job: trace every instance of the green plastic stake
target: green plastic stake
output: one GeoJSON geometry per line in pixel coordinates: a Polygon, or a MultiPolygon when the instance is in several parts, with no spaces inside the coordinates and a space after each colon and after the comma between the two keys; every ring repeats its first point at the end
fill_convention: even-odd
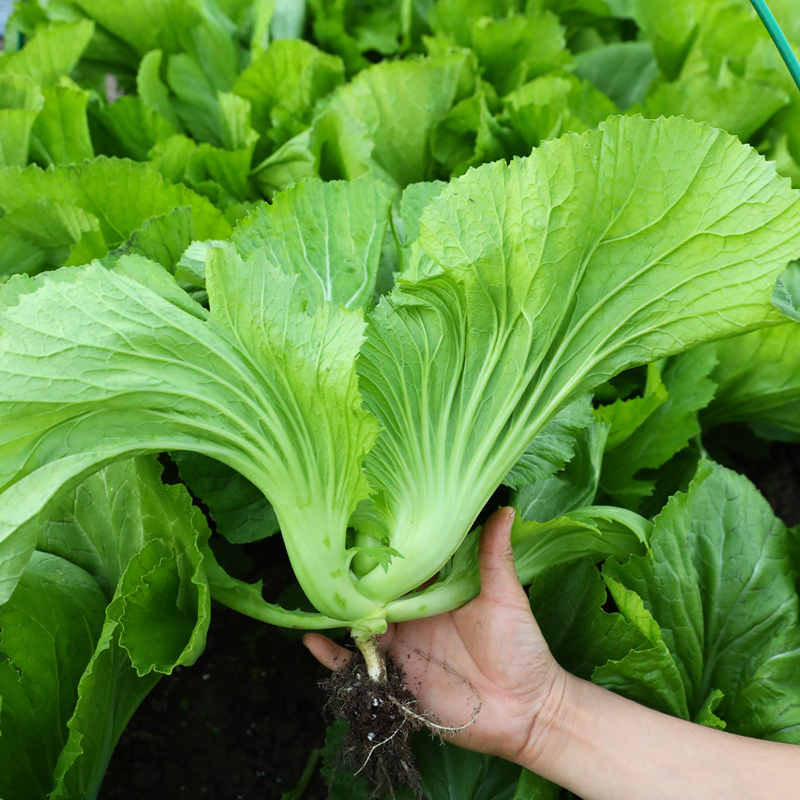
{"type": "Polygon", "coordinates": [[[769,8],[764,0],[750,0],[753,6],[774,42],[799,90],[800,88],[800,64],[783,32],[769,8]]]}

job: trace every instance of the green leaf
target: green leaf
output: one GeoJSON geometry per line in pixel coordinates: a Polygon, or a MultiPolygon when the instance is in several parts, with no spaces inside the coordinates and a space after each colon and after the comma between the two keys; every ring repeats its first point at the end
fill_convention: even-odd
{"type": "MultiPolygon", "coordinates": [[[[101,257],[124,242],[148,218],[170,213],[176,206],[191,206],[196,238],[223,238],[230,234],[230,227],[223,215],[206,200],[185,187],[172,185],[147,166],[114,159],[99,158],[93,161],[44,171],[32,166],[24,170],[9,168],[0,171],[0,207],[6,216],[0,222],[0,238],[8,231],[39,245],[46,251],[55,245],[61,248],[80,245],[70,263],[84,263],[91,257],[101,257]],[[48,244],[46,232],[41,232],[43,209],[53,205],[55,210],[46,214],[60,220],[61,235],[48,244]],[[88,231],[93,237],[91,247],[81,242],[81,235],[88,231]],[[41,231],[34,235],[25,233],[25,227],[41,231]],[[17,220],[12,228],[9,218],[17,220]]],[[[50,266],[60,266],[69,256],[62,248],[48,258],[50,266]]]]}
{"type": "Polygon", "coordinates": [[[792,321],[779,326],[765,329],[721,342],[715,346],[718,363],[710,377],[719,385],[715,397],[701,418],[704,428],[731,422],[744,422],[752,425],[771,426],[782,429],[795,436],[800,435],[800,324],[792,321]]]}
{"type": "Polygon", "coordinates": [[[95,109],[93,115],[97,124],[103,126],[110,141],[105,148],[105,153],[123,157],[128,157],[138,161],[146,161],[152,148],[176,134],[174,126],[158,113],[154,111],[138,97],[123,96],[111,104],[95,109]]]}
{"type": "Polygon", "coordinates": [[[9,800],[45,799],[53,787],[53,774],[57,760],[68,736],[67,723],[77,699],[78,682],[91,657],[102,626],[106,602],[96,582],[80,568],[58,557],[38,553],[30,561],[13,596],[0,609],[1,647],[0,675],[0,793],[9,800]]]}
{"type": "Polygon", "coordinates": [[[578,431],[574,446],[575,452],[563,469],[552,476],[523,486],[511,496],[510,504],[518,510],[522,519],[543,522],[567,515],[575,509],[592,505],[598,488],[608,426],[593,420],[588,426],[578,431]]]}
{"type": "Polygon", "coordinates": [[[46,87],[42,90],[45,102],[44,107],[34,123],[32,134],[32,155],[40,163],[46,166],[77,163],[94,157],[95,153],[90,134],[87,116],[87,108],[91,93],[72,85],[62,84],[51,87],[46,87]]]}
{"type": "Polygon", "coordinates": [[[69,75],[79,60],[93,35],[94,25],[89,19],[73,23],[63,23],[55,22],[40,30],[28,41],[23,49],[0,59],[0,74],[26,76],[41,86],[51,86],[57,83],[61,77],[69,75]]]}
{"type": "Polygon", "coordinates": [[[164,266],[169,272],[174,273],[178,263],[194,238],[192,210],[190,206],[176,206],[171,212],[147,219],[141,227],[133,232],[129,240],[108,255],[102,262],[110,267],[123,255],[138,255],[164,266]]]}
{"type": "Polygon", "coordinates": [[[586,428],[592,423],[591,408],[591,398],[587,395],[562,409],[541,431],[531,443],[518,461],[502,482],[513,489],[519,489],[524,485],[548,479],[563,468],[574,457],[578,433],[586,428]]]}
{"type": "Polygon", "coordinates": [[[276,41],[239,76],[233,88],[234,93],[248,100],[251,105],[253,127],[263,136],[267,136],[274,146],[279,146],[307,128],[311,122],[313,109],[317,101],[329,94],[344,81],[344,66],[339,58],[324,53],[309,43],[298,39],[276,41]]]}
{"type": "Polygon", "coordinates": [[[67,713],[69,737],[56,766],[56,788],[52,798],[96,797],[111,754],[131,715],[159,678],[155,672],[140,678],[130,660],[146,665],[155,646],[162,651],[157,668],[170,673],[175,665],[192,663],[202,648],[209,621],[210,602],[198,545],[209,536],[203,519],[181,486],[165,487],[160,480],[161,469],[153,458],[139,458],[114,464],[89,479],[47,519],[40,532],[38,545],[81,565],[99,582],[110,604],[97,646],[78,684],[74,709],[67,713]],[[159,606],[137,625],[135,600],[144,580],[152,581],[152,601],[159,606]],[[164,557],[149,574],[142,567],[148,556],[158,550],[164,557]],[[162,591],[167,583],[178,590],[172,593],[162,591]]]}
{"type": "Polygon", "coordinates": [[[607,590],[594,558],[583,558],[572,563],[551,567],[535,578],[530,588],[530,598],[533,611],[551,651],[560,665],[572,673],[584,679],[591,679],[594,670],[610,661],[623,659],[634,649],[650,646],[647,639],[618,613],[606,613],[602,607],[607,601],[607,590]]]}
{"type": "Polygon", "coordinates": [[[547,780],[524,768],[519,779],[516,791],[512,800],[559,800],[561,793],[560,787],[548,780],[547,780]]]}
{"type": "Polygon", "coordinates": [[[208,507],[210,514],[216,525],[216,531],[229,541],[236,544],[258,541],[278,532],[279,527],[275,511],[261,492],[241,475],[218,461],[196,453],[182,452],[171,454],[178,465],[181,477],[195,496],[208,507]]]}
{"type": "Polygon", "coordinates": [[[172,102],[168,88],[161,76],[162,64],[164,55],[162,50],[153,50],[145,55],[141,60],[137,74],[136,83],[138,94],[144,104],[161,117],[169,122],[175,131],[182,132],[183,127],[172,102]]]}
{"type": "Polygon", "coordinates": [[[439,194],[446,185],[443,181],[431,181],[411,184],[404,189],[400,201],[399,214],[392,214],[392,226],[400,257],[400,264],[401,272],[407,272],[412,258],[411,247],[414,242],[418,240],[420,231],[419,223],[422,213],[433,198],[439,194]]]}
{"type": "Polygon", "coordinates": [[[22,76],[0,74],[0,166],[25,166],[28,162],[31,133],[36,119],[44,105],[44,97],[40,88],[32,81],[22,76]]]}
{"type": "Polygon", "coordinates": [[[352,309],[371,306],[383,243],[394,193],[387,185],[369,178],[348,182],[327,182],[309,180],[275,196],[272,203],[262,205],[238,226],[230,240],[232,244],[243,257],[260,250],[269,262],[287,273],[299,276],[311,310],[322,306],[326,301],[352,309]]]}
{"type": "Polygon", "coordinates": [[[679,664],[673,657],[658,625],[638,594],[606,575],[606,582],[613,598],[624,620],[634,627],[638,635],[646,641],[648,646],[636,648],[620,659],[610,661],[594,670],[592,677],[593,682],[635,701],[670,715],[685,719],[692,718],[686,687],[682,680],[679,664]]]}
{"type": "Polygon", "coordinates": [[[0,220],[0,240],[11,243],[7,249],[0,250],[0,268],[5,276],[26,270],[17,260],[15,242],[23,242],[29,249],[32,260],[34,252],[38,258],[27,269],[34,275],[39,269],[57,267],[67,262],[79,242],[91,259],[96,252],[104,251],[105,245],[100,229],[99,220],[92,214],[75,205],[42,197],[10,210],[0,220]]]}
{"type": "MultiPolygon", "coordinates": [[[[687,698],[683,718],[709,717],[721,691],[724,695],[715,711],[733,733],[798,743],[799,739],[800,689],[791,682],[800,669],[800,626],[797,596],[789,565],[787,531],[748,479],[704,461],[687,495],[676,495],[657,518],[651,542],[652,556],[632,557],[624,567],[609,559],[603,571],[618,605],[629,597],[644,605],[642,613],[652,614],[653,642],[663,641],[687,698]]],[[[641,676],[627,688],[639,693],[650,680],[650,691],[658,686],[658,678],[641,676]]]]}
{"type": "Polygon", "coordinates": [[[643,425],[652,414],[668,400],[668,393],[662,381],[659,367],[654,363],[648,365],[647,380],[643,395],[629,399],[619,399],[608,405],[598,407],[594,412],[595,418],[609,426],[609,430],[606,446],[606,451],[612,451],[627,441],[634,432],[643,425]]]}
{"type": "Polygon", "coordinates": [[[699,122],[704,122],[732,133],[745,143],[782,108],[789,103],[790,97],[783,89],[769,82],[739,77],[724,66],[718,78],[702,74],[683,78],[673,83],[662,83],[645,99],[644,108],[646,115],[651,117],[681,115],[699,122]]]}
{"type": "Polygon", "coordinates": [[[618,446],[604,454],[600,487],[619,504],[639,511],[641,498],[651,495],[655,486],[655,476],[645,481],[636,475],[642,470],[655,470],[661,467],[686,446],[693,437],[700,433],[698,415],[709,403],[714,396],[716,384],[709,376],[717,362],[713,347],[693,349],[669,360],[658,380],[667,398],[618,446]]]}
{"type": "Polygon", "coordinates": [[[88,473],[113,460],[143,451],[190,450],[221,460],[255,483],[274,504],[298,578],[315,606],[352,619],[374,606],[340,579],[330,587],[324,578],[336,570],[336,556],[344,563],[347,519],[368,490],[360,464],[375,435],[375,422],[361,409],[353,363],[364,327],[360,315],[327,304],[308,317],[297,281],[257,256],[245,263],[232,251],[213,250],[206,274],[212,317],[176,286],[162,267],[138,260],[122,263],[113,272],[96,265],[54,273],[41,283],[17,280],[3,287],[7,308],[3,320],[8,344],[25,330],[23,349],[4,363],[21,365],[31,357],[48,369],[6,393],[2,455],[6,526],[0,536],[3,553],[2,587],[6,592],[29,556],[32,543],[26,521],[41,513],[88,473]],[[30,316],[30,303],[60,308],[55,328],[30,316]],[[40,458],[27,460],[20,436],[32,445],[41,440],[40,458]],[[80,455],[70,455],[63,436],[78,444],[80,455]],[[26,434],[16,420],[19,413],[33,425],[26,434]],[[62,338],[67,330],[72,346],[64,350],[62,338]],[[48,391],[56,391],[57,399],[47,400],[48,391]]]}
{"type": "Polygon", "coordinates": [[[383,493],[376,500],[389,525],[392,546],[408,557],[391,565],[387,574],[361,577],[361,591],[399,595],[411,590],[446,563],[499,483],[548,421],[565,405],[624,369],[673,354],[694,344],[760,326],[772,315],[770,300],[774,279],[797,248],[800,220],[797,197],[770,167],[728,135],[679,119],[650,122],[637,118],[611,118],[596,132],[545,143],[527,159],[484,166],[453,182],[430,202],[422,218],[419,246],[441,272],[416,283],[401,281],[371,315],[358,366],[366,406],[384,429],[366,462],[370,484],[383,493]],[[424,574],[407,554],[424,551],[430,567],[424,574]]]}
{"type": "Polygon", "coordinates": [[[578,54],[575,61],[575,73],[578,77],[589,81],[598,89],[610,98],[620,109],[625,110],[643,102],[648,90],[659,73],[652,46],[648,41],[609,42],[603,46],[578,54]]]}
{"type": "Polygon", "coordinates": [[[607,98],[589,84],[565,73],[540,77],[525,84],[505,97],[503,101],[505,112],[517,136],[516,152],[527,154],[531,148],[539,145],[542,141],[555,138],[572,131],[580,133],[597,128],[606,117],[617,112],[616,106],[607,98]]]}
{"type": "Polygon", "coordinates": [[[494,85],[501,98],[536,77],[557,69],[569,67],[572,62],[572,57],[567,48],[563,29],[557,16],[548,12],[536,16],[512,17],[503,20],[479,19],[471,26],[471,47],[477,55],[483,72],[483,77],[494,85]]]}
{"type": "Polygon", "coordinates": [[[235,150],[247,147],[252,139],[252,130],[250,126],[250,102],[228,91],[221,91],[200,63],[185,53],[170,57],[167,70],[167,82],[175,97],[173,105],[180,120],[196,139],[222,149],[235,150]]]}
{"type": "MultiPolygon", "coordinates": [[[[352,146],[347,132],[351,127],[360,128],[372,144],[370,166],[375,176],[401,187],[435,177],[430,142],[432,131],[458,101],[472,94],[474,86],[474,66],[468,54],[459,52],[448,55],[416,61],[383,62],[361,72],[349,83],[336,90],[326,105],[329,113],[335,118],[336,129],[322,139],[326,146],[346,150],[352,146]]],[[[348,172],[337,177],[354,178],[360,173],[348,172]]]]}
{"type": "Polygon", "coordinates": [[[467,750],[422,734],[413,739],[413,750],[420,772],[422,786],[426,796],[432,800],[509,800],[518,782],[521,768],[517,765],[495,757],[467,750]]]}

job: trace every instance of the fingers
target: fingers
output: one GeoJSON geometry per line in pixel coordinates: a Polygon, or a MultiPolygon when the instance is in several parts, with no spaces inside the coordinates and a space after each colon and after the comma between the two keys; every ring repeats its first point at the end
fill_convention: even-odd
{"type": "Polygon", "coordinates": [[[341,669],[353,658],[354,653],[340,646],[323,635],[315,633],[308,633],[303,638],[303,643],[315,658],[324,666],[335,672],[341,669]]]}
{"type": "Polygon", "coordinates": [[[512,523],[514,518],[514,509],[506,507],[500,509],[491,516],[484,525],[481,534],[479,550],[479,562],[481,581],[481,595],[486,598],[507,596],[508,592],[517,595],[521,590],[514,563],[513,551],[510,540],[512,523]]]}

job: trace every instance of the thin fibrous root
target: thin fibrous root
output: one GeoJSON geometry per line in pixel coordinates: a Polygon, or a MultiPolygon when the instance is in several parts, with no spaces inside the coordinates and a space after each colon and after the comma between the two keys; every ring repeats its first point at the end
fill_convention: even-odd
{"type": "Polygon", "coordinates": [[[469,721],[459,726],[447,726],[436,723],[430,717],[413,712],[408,706],[398,701],[392,697],[391,701],[403,714],[417,720],[428,728],[447,733],[454,734],[463,730],[472,725],[476,720],[482,705],[480,701],[478,705],[473,711],[473,715],[469,721]]]}
{"type": "Polygon", "coordinates": [[[370,760],[374,751],[387,743],[395,737],[402,729],[405,724],[406,720],[404,719],[399,727],[388,737],[382,741],[374,745],[370,750],[363,764],[353,775],[357,775],[366,767],[370,760]]]}

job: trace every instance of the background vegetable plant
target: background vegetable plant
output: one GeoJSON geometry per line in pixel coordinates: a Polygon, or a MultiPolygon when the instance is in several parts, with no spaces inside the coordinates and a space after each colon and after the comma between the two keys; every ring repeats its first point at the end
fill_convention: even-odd
{"type": "MultiPolygon", "coordinates": [[[[795,92],[787,70],[746,2],[680,1],[662,11],[644,3],[326,3],[165,2],[115,5],[80,2],[17,2],[1,64],[0,268],[6,276],[70,267],[47,278],[15,278],[3,288],[2,554],[4,686],[0,730],[22,730],[45,781],[35,787],[9,766],[0,796],[94,796],[120,730],[157,678],[200,654],[209,617],[209,596],[265,621],[319,627],[356,622],[368,629],[466,601],[476,590],[473,534],[451,555],[499,484],[522,513],[515,532],[518,563],[554,649],[566,667],[671,713],[755,735],[794,741],[796,599],[787,559],[798,551],[785,531],[740,560],[757,574],[768,556],[784,631],[763,631],[752,688],[730,672],[739,657],[709,629],[702,653],[686,654],[658,600],[675,592],[658,573],[673,536],[697,555],[684,564],[686,586],[700,587],[692,612],[695,628],[712,590],[695,578],[735,532],[724,521],[753,513],[752,536],[781,527],[743,479],[704,460],[725,457],[726,425],[747,424],[758,436],[797,441],[797,202],[771,168],[728,136],[676,119],[647,123],[634,116],[681,115],[725,129],[772,160],[781,174],[799,183],[795,92]],[[321,614],[282,609],[217,564],[213,542],[254,542],[281,529],[300,583],[321,614]],[[48,682],[64,687],[64,709],[38,708],[21,634],[36,597],[49,597],[57,617],[86,618],[84,639],[67,638],[78,651],[40,667],[48,682]],[[342,567],[355,570],[340,603],[320,582],[308,540],[332,534],[342,567]],[[187,488],[211,512],[213,536],[183,488],[163,489],[152,453],[171,452],[187,488]],[[430,576],[448,564],[428,591],[397,600],[420,583],[422,552],[430,576]],[[111,720],[91,721],[105,691],[118,698],[111,720]],[[460,514],[452,538],[431,535],[460,514]],[[610,589],[620,616],[599,611],[610,589]],[[136,632],[161,615],[155,639],[136,632]],[[109,103],[108,73],[125,94],[109,103]],[[618,339],[605,338],[610,321],[622,318],[618,339]],[[688,346],[735,333],[745,334],[683,352],[688,346]],[[530,160],[469,167],[531,153],[530,160]],[[581,596],[586,617],[568,619],[581,596]],[[788,719],[777,728],[746,721],[788,719]]],[[[435,798],[452,789],[436,778],[453,758],[474,765],[476,779],[523,798],[559,790],[490,760],[417,744],[426,792],[435,798]]],[[[799,41],[790,8],[773,5],[791,40],[799,41]]],[[[733,606],[746,631],[759,626],[749,605],[733,606]]],[[[328,758],[334,793],[343,779],[328,758]]]]}

